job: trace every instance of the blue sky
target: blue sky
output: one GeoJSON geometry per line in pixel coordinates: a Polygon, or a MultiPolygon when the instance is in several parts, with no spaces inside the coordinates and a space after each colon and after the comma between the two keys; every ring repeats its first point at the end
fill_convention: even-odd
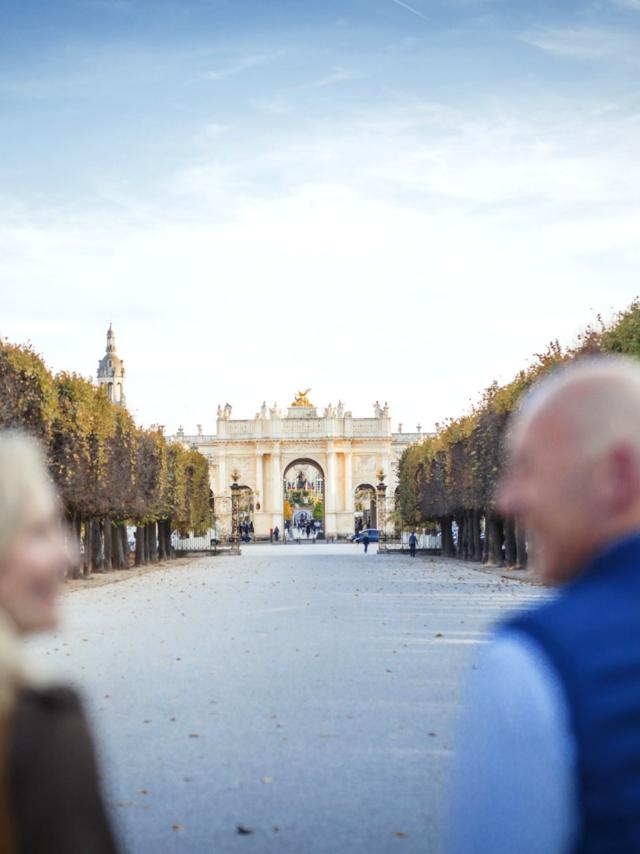
{"type": "Polygon", "coordinates": [[[344,399],[355,414],[369,414],[371,400],[388,398],[395,418],[408,428],[458,414],[492,379],[506,380],[552,337],[568,340],[597,313],[622,308],[639,292],[640,230],[640,0],[576,3],[397,0],[170,2],[91,0],[47,2],[0,2],[0,279],[3,288],[0,333],[14,340],[30,340],[54,367],[93,373],[109,320],[113,319],[129,374],[128,400],[141,422],[211,426],[218,401],[231,401],[237,416],[252,416],[264,397],[286,404],[296,388],[312,386],[317,404],[344,399]]]}

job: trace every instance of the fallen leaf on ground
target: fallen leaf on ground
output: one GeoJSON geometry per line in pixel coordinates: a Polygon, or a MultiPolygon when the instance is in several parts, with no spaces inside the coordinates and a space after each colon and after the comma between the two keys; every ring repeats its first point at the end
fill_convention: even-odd
{"type": "Polygon", "coordinates": [[[242,825],[238,824],[237,826],[236,824],[236,832],[240,835],[250,835],[254,833],[254,831],[253,830],[242,825]]]}

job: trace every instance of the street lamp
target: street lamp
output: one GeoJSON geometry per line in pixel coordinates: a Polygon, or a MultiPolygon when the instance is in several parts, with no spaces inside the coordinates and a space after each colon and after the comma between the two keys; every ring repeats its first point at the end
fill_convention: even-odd
{"type": "Polygon", "coordinates": [[[240,473],[236,468],[231,472],[232,482],[230,487],[231,491],[232,515],[231,544],[231,554],[240,554],[239,517],[240,496],[241,488],[237,481],[240,479],[240,473]]]}
{"type": "Polygon", "coordinates": [[[376,489],[377,493],[378,523],[378,527],[380,531],[380,540],[383,541],[386,537],[386,492],[387,486],[384,481],[386,475],[383,469],[381,469],[376,473],[379,480],[376,489]]]}

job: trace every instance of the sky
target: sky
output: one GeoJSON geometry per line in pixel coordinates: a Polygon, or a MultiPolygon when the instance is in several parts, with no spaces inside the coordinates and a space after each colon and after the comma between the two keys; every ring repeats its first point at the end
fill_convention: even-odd
{"type": "Polygon", "coordinates": [[[234,417],[252,418],[264,400],[286,406],[302,388],[319,407],[342,400],[357,418],[372,416],[374,400],[389,401],[393,422],[413,431],[462,414],[492,381],[506,382],[553,338],[567,344],[599,313],[608,319],[640,294],[640,0],[502,2],[491,0],[11,0],[0,0],[0,337],[31,343],[51,367],[94,376],[111,320],[127,371],[127,402],[139,423],[214,432],[217,404],[230,402],[234,417]]]}

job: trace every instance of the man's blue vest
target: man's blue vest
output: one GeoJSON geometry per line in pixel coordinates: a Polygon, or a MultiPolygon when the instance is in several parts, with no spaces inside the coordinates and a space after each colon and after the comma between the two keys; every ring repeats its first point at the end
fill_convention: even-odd
{"type": "Polygon", "coordinates": [[[630,854],[640,851],[640,534],[611,545],[595,559],[578,579],[565,587],[557,598],[537,609],[519,616],[505,624],[507,630],[521,632],[539,644],[559,674],[567,699],[577,751],[577,777],[581,826],[575,852],[581,854],[630,854]]]}

